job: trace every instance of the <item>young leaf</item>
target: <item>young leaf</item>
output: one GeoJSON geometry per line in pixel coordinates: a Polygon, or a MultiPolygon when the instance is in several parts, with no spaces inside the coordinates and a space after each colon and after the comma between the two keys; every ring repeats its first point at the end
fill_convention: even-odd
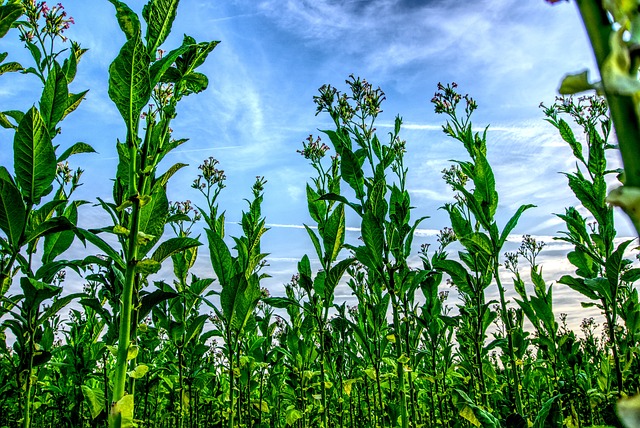
{"type": "Polygon", "coordinates": [[[41,116],[45,123],[48,131],[50,135],[55,135],[55,129],[58,122],[63,118],[67,106],[67,102],[69,95],[68,90],[68,86],[65,75],[62,72],[59,64],[55,62],[49,73],[45,84],[39,104],[41,116]]]}
{"type": "Polygon", "coordinates": [[[143,8],[142,15],[147,23],[147,28],[146,37],[149,55],[154,55],[157,49],[166,39],[170,32],[174,20],[176,16],[179,0],[154,0],[146,4],[143,8]]]}
{"type": "Polygon", "coordinates": [[[131,10],[127,4],[118,0],[108,0],[116,7],[116,16],[120,27],[128,40],[141,37],[140,22],[136,13],[131,10]]]}

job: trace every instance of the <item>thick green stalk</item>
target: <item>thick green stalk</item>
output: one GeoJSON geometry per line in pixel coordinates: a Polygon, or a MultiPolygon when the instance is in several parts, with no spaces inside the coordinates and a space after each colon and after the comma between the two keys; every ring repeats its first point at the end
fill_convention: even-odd
{"type": "MultiPolygon", "coordinates": [[[[127,378],[127,358],[130,345],[130,338],[132,311],[133,290],[135,282],[136,268],[138,253],[138,244],[137,239],[139,228],[140,201],[139,197],[132,197],[132,204],[131,223],[129,231],[127,258],[127,265],[121,298],[120,317],[119,335],[112,403],[112,410],[110,414],[110,428],[119,428],[117,422],[119,415],[114,413],[115,405],[125,394],[125,386],[127,378]]],[[[129,171],[132,176],[134,171],[129,171]]],[[[131,165],[135,165],[134,161],[131,165]]]]}
{"type": "MultiPolygon", "coordinates": [[[[606,79],[602,81],[603,87],[608,103],[620,150],[625,172],[625,182],[624,187],[636,190],[640,189],[640,118],[637,104],[632,96],[616,94],[608,88],[606,79]]],[[[601,76],[605,61],[611,52],[610,40],[613,30],[606,11],[599,0],[577,0],[576,2],[590,40],[601,76]]],[[[640,233],[640,198],[636,197],[635,200],[618,203],[630,217],[639,235],[640,233]]]]}
{"type": "Polygon", "coordinates": [[[514,348],[513,342],[512,331],[513,328],[506,303],[504,286],[502,286],[498,271],[498,258],[494,256],[494,276],[499,291],[502,314],[502,320],[505,326],[511,369],[511,385],[516,404],[516,410],[519,415],[524,416],[522,402],[520,392],[520,384],[514,348]]]}
{"type": "MultiPolygon", "coordinates": [[[[391,293],[391,301],[393,312],[393,319],[396,342],[396,357],[397,359],[396,364],[398,380],[398,389],[400,401],[401,419],[401,428],[408,428],[407,404],[404,377],[404,364],[402,361],[403,354],[402,349],[402,338],[400,332],[400,318],[398,312],[398,302],[394,293],[391,293]]],[[[393,278],[394,271],[390,271],[391,278],[393,278]]]]}

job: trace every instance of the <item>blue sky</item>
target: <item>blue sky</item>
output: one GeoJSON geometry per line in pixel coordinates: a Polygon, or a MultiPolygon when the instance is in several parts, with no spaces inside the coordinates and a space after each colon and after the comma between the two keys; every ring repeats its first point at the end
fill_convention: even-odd
{"type": "MultiPolygon", "coordinates": [[[[430,101],[438,82],[458,82],[460,91],[470,93],[479,103],[474,122],[480,129],[489,124],[489,159],[494,169],[501,198],[499,209],[502,225],[521,203],[536,203],[537,209],[528,211],[514,232],[516,248],[519,235],[526,233],[541,237],[548,245],[544,269],[550,282],[568,267],[562,257],[567,248],[550,240],[563,225],[553,215],[576,203],[559,171],[571,171],[574,166],[570,150],[543,118],[539,102],[552,103],[563,74],[593,67],[591,52],[575,6],[566,2],[553,7],[542,1],[485,1],[463,2],[402,0],[342,1],[334,0],[236,0],[222,1],[182,0],[171,38],[162,46],[167,50],[178,45],[184,32],[199,41],[221,40],[201,70],[210,78],[208,91],[185,99],[172,126],[176,137],[191,140],[166,158],[165,168],[176,161],[190,164],[169,183],[169,199],[201,201],[190,186],[197,173],[196,166],[209,155],[218,159],[229,180],[220,201],[230,221],[238,221],[256,175],[267,178],[264,211],[271,229],[265,237],[263,249],[271,254],[267,271],[274,277],[265,283],[277,295],[304,253],[313,253],[302,223],[309,223],[304,187],[313,170],[296,151],[306,137],[330,126],[327,116],[316,116],[312,98],[325,82],[345,90],[344,80],[352,73],[380,86],[387,94],[378,128],[383,135],[397,113],[405,119],[402,136],[407,142],[408,185],[415,208],[414,216],[431,215],[416,238],[416,245],[436,242],[432,232],[447,226],[447,217],[438,208],[453,197],[441,177],[441,170],[450,165],[450,159],[465,157],[461,146],[441,133],[443,118],[434,113],[430,101]]],[[[74,157],[73,164],[86,170],[78,197],[94,201],[96,196],[109,197],[116,166],[115,141],[126,133],[121,117],[107,95],[107,69],[125,39],[116,24],[113,6],[105,0],[68,0],[63,4],[76,23],[66,34],[89,50],[81,62],[71,91],[91,90],[80,108],[62,123],[63,133],[55,140],[64,147],[81,140],[90,144],[100,153],[74,157]]],[[[0,93],[3,109],[27,109],[38,99],[40,89],[31,77],[3,76],[0,93]]],[[[15,31],[0,41],[0,49],[10,51],[10,59],[25,58],[15,31]]],[[[574,295],[557,287],[558,312],[578,309],[574,295]]],[[[82,211],[82,226],[103,226],[108,219],[96,209],[82,211]]],[[[203,276],[212,275],[204,249],[198,268],[203,276]]],[[[353,215],[347,220],[353,228],[346,238],[354,242],[358,237],[357,220],[353,215]]],[[[634,236],[625,220],[619,217],[620,235],[634,236]]],[[[10,166],[10,150],[0,153],[0,163],[10,166]]],[[[145,2],[130,0],[130,6],[139,12],[145,2]]],[[[239,229],[229,226],[229,234],[239,233],[239,229]]],[[[6,131],[0,137],[10,145],[6,131]]]]}

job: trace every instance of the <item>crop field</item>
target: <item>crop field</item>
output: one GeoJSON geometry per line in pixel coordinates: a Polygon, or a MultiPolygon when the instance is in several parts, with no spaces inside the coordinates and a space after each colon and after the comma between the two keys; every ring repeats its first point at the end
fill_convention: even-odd
{"type": "MultiPolygon", "coordinates": [[[[294,150],[308,173],[302,196],[310,222],[299,226],[310,252],[297,255],[287,282],[274,289],[266,238],[278,232],[265,214],[265,201],[272,191],[284,206],[286,192],[272,187],[261,174],[240,195],[230,191],[224,163],[216,156],[203,159],[186,187],[174,184],[189,168],[171,156],[191,144],[187,140],[207,119],[192,107],[204,103],[216,77],[203,73],[203,65],[213,60],[220,42],[170,35],[181,18],[178,0],[149,0],[142,6],[109,0],[111,32],[119,44],[117,57],[105,59],[106,93],[117,114],[119,138],[113,142],[116,165],[106,183],[84,183],[82,162],[95,154],[90,131],[82,134],[66,120],[92,101],[90,92],[75,80],[88,50],[65,34],[75,24],[64,5],[35,0],[0,0],[0,37],[15,51],[0,54],[0,93],[25,85],[39,94],[30,100],[0,96],[0,140],[11,147],[0,168],[0,428],[206,428],[210,427],[313,428],[463,428],[640,427],[640,256],[636,233],[640,230],[640,93],[639,70],[640,10],[636,1],[575,0],[602,81],[592,81],[586,72],[565,75],[554,102],[539,104],[540,122],[557,136],[571,161],[560,174],[570,198],[553,219],[560,230],[549,241],[563,244],[562,261],[570,270],[556,277],[543,268],[547,242],[522,228],[522,221],[536,208],[531,197],[516,205],[502,203],[500,175],[494,165],[491,126],[479,126],[476,117],[483,108],[460,84],[434,82],[430,106],[456,155],[439,174],[451,197],[428,210],[442,214],[447,224],[427,242],[416,238],[430,220],[416,201],[409,164],[414,165],[400,115],[390,124],[379,120],[389,94],[354,72],[342,82],[322,84],[308,104],[320,125],[294,150]],[[555,305],[558,290],[571,290],[573,312],[586,315],[574,324],[555,305]],[[241,210],[229,210],[228,198],[244,199],[241,210]],[[636,229],[622,234],[621,218],[636,229]],[[108,185],[107,196],[97,189],[108,185]]],[[[529,173],[515,162],[507,167],[517,174],[529,173]]]]}

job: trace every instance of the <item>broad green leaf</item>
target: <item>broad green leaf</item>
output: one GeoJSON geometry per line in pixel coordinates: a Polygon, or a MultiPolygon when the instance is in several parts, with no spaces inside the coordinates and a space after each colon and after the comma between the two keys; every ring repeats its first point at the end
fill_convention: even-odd
{"type": "Polygon", "coordinates": [[[628,240],[621,243],[611,255],[607,260],[605,265],[606,271],[606,276],[609,282],[611,290],[617,290],[619,283],[619,277],[622,266],[623,259],[625,250],[634,240],[628,240]]]}
{"type": "Polygon", "coordinates": [[[132,11],[126,3],[118,0],[108,0],[116,7],[116,16],[119,25],[128,40],[142,37],[141,36],[141,27],[139,19],[136,13],[132,11]]]}
{"type": "Polygon", "coordinates": [[[179,295],[173,292],[158,290],[153,291],[153,292],[143,295],[140,300],[140,308],[138,311],[138,319],[144,319],[151,311],[151,310],[162,302],[173,298],[179,295]]]}
{"type": "Polygon", "coordinates": [[[38,224],[33,230],[29,231],[24,240],[24,244],[31,243],[41,238],[51,234],[74,229],[74,225],[65,217],[61,216],[59,217],[55,217],[38,224]]]}
{"type": "Polygon", "coordinates": [[[498,203],[498,194],[495,189],[496,184],[494,174],[488,161],[484,155],[480,153],[478,153],[475,160],[475,169],[474,167],[475,176],[473,179],[476,187],[473,193],[474,196],[482,208],[487,218],[488,219],[492,219],[496,211],[498,203]],[[479,200],[476,195],[480,196],[479,200]]]}
{"type": "Polygon", "coordinates": [[[59,64],[54,61],[54,66],[49,73],[45,84],[39,104],[41,116],[47,127],[49,135],[55,135],[55,128],[59,121],[63,118],[67,105],[67,101],[69,96],[68,89],[68,84],[65,76],[62,72],[59,64]]]}
{"type": "Polygon", "coordinates": [[[74,144],[66,150],[58,157],[57,161],[58,163],[66,161],[69,157],[76,154],[85,153],[96,153],[96,152],[91,145],[81,142],[79,142],[74,144]]]}
{"type": "Polygon", "coordinates": [[[358,199],[361,200],[365,197],[364,186],[364,173],[360,164],[357,158],[352,151],[346,149],[342,151],[341,164],[341,173],[343,178],[355,192],[358,199]]]}
{"type": "Polygon", "coordinates": [[[383,227],[376,218],[372,215],[370,211],[366,211],[362,219],[362,226],[361,228],[362,238],[365,244],[370,251],[376,264],[380,267],[383,259],[384,245],[384,231],[383,227]]]}
{"type": "MultiPolygon", "coordinates": [[[[134,138],[142,109],[147,105],[151,94],[151,84],[149,74],[149,66],[150,60],[139,34],[135,37],[131,38],[124,44],[115,60],[111,64],[109,68],[109,88],[108,93],[110,98],[115,104],[126,124],[130,134],[128,138],[134,138]]],[[[128,143],[133,144],[132,140],[128,139],[128,143]]]]}
{"type": "Polygon", "coordinates": [[[303,414],[292,405],[286,409],[285,417],[286,423],[289,427],[290,426],[294,425],[297,421],[303,417],[303,414]]]}
{"type": "Polygon", "coordinates": [[[62,118],[64,118],[69,114],[77,109],[80,104],[85,98],[85,97],[88,92],[88,89],[77,94],[72,93],[67,97],[66,104],[63,114],[62,118]]]}
{"type": "MultiPolygon", "coordinates": [[[[69,230],[51,234],[45,236],[42,260],[45,264],[50,262],[67,250],[72,245],[75,235],[73,231],[69,229],[69,230]]],[[[63,214],[64,217],[67,218],[72,225],[76,225],[78,218],[77,205],[74,203],[70,203],[66,208],[63,214]]]]}
{"type": "Polygon", "coordinates": [[[323,253],[321,245],[318,237],[316,234],[310,227],[305,224],[304,226],[313,244],[319,259],[323,259],[323,253]]]}
{"type": "Polygon", "coordinates": [[[202,245],[197,239],[186,237],[174,237],[160,244],[151,257],[154,260],[158,262],[162,262],[172,255],[176,253],[184,251],[188,249],[202,245]]]}
{"type": "Polygon", "coordinates": [[[19,191],[12,181],[4,179],[0,179],[0,229],[6,234],[9,244],[13,246],[17,246],[24,229],[26,218],[26,209],[19,191]]]}
{"type": "Polygon", "coordinates": [[[233,269],[231,254],[226,244],[218,234],[208,229],[206,229],[209,245],[210,255],[212,266],[218,278],[218,281],[224,289],[231,281],[234,274],[233,269]]]}
{"type": "Polygon", "coordinates": [[[149,55],[155,55],[156,49],[163,44],[170,32],[174,20],[176,16],[179,0],[152,0],[143,7],[142,15],[147,23],[146,37],[149,55]]]}
{"type": "Polygon", "coordinates": [[[38,204],[41,198],[49,189],[55,178],[56,170],[56,161],[55,150],[46,128],[45,124],[36,108],[32,107],[21,120],[15,135],[13,147],[14,151],[14,161],[15,177],[26,203],[38,204]]]}
{"type": "Polygon", "coordinates": [[[75,293],[73,294],[67,295],[56,299],[42,314],[39,320],[38,319],[38,324],[42,325],[49,319],[54,316],[74,300],[74,299],[82,297],[86,295],[82,293],[75,293]]]}
{"type": "Polygon", "coordinates": [[[4,37],[12,26],[16,20],[20,18],[23,12],[23,8],[21,2],[10,2],[6,4],[0,5],[0,38],[4,37]]]}
{"type": "Polygon", "coordinates": [[[84,397],[88,405],[91,415],[92,419],[96,419],[105,408],[106,402],[104,392],[101,388],[92,388],[86,385],[81,385],[81,389],[84,397]]]}
{"type": "Polygon", "coordinates": [[[325,262],[331,263],[336,259],[344,243],[345,235],[345,216],[344,205],[340,204],[335,207],[326,222],[322,222],[324,227],[318,227],[319,234],[322,237],[326,254],[325,257],[325,262]]]}
{"type": "Polygon", "coordinates": [[[135,272],[147,276],[159,272],[161,268],[161,264],[156,261],[151,259],[145,258],[145,259],[138,261],[135,266],[135,272]]]}

